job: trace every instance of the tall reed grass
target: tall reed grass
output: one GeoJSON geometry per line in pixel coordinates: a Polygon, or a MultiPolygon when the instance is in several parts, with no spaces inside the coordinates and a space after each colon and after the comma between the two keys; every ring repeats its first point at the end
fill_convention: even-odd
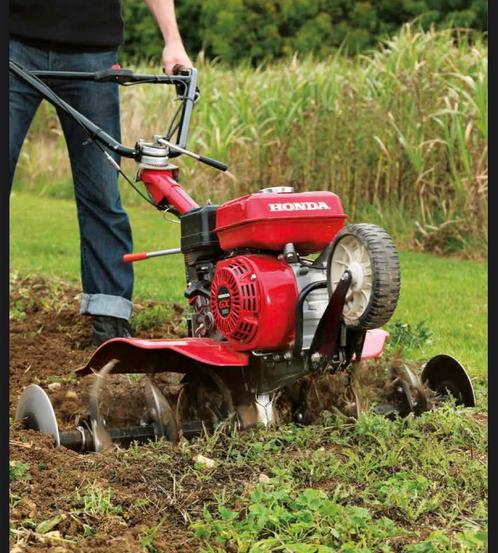
{"type": "MultiPolygon", "coordinates": [[[[222,174],[181,157],[182,183],[197,199],[216,202],[273,185],[293,185],[298,191],[321,189],[336,191],[353,221],[365,216],[413,239],[417,245],[438,251],[466,248],[472,252],[485,252],[487,241],[487,110],[487,44],[481,36],[466,30],[422,31],[407,23],[398,35],[367,54],[350,59],[338,53],[323,61],[296,58],[266,66],[229,68],[198,58],[201,98],[192,120],[189,148],[228,162],[231,173],[222,174]]],[[[22,187],[58,195],[71,195],[70,174],[63,138],[52,108],[45,106],[38,114],[19,163],[17,177],[22,187]]],[[[128,145],[163,131],[175,106],[167,87],[146,85],[121,89],[123,138],[128,145]]],[[[122,164],[127,173],[134,173],[133,163],[127,161],[122,164]]],[[[125,201],[134,201],[132,193],[125,191],[125,201]]],[[[140,71],[155,72],[158,68],[140,67],[140,71]]]]}

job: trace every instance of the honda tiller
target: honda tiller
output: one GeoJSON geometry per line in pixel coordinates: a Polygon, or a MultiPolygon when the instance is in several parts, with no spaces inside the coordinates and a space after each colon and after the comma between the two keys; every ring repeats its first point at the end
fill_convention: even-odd
{"type": "MultiPolygon", "coordinates": [[[[27,426],[52,435],[56,443],[80,451],[100,450],[112,442],[126,443],[163,437],[172,440],[229,424],[241,429],[280,422],[276,399],[280,391],[307,375],[343,372],[347,377],[344,392],[349,399],[349,414],[358,415],[361,402],[353,384],[354,367],[362,360],[380,357],[388,334],[379,328],[389,320],[396,307],[400,289],[399,257],[391,237],[380,227],[369,224],[348,224],[339,197],[330,191],[298,192],[287,186],[266,188],[219,205],[198,205],[178,183],[178,169],[169,161],[183,153],[224,172],[227,165],[185,150],[192,108],[198,99],[197,70],[177,70],[174,75],[138,75],[118,67],[96,73],[74,73],[27,71],[10,61],[10,71],[40,92],[47,100],[73,117],[88,133],[118,171],[122,170],[109,152],[136,160],[138,166],[137,181],[144,183],[148,199],[157,209],[174,213],[181,222],[181,247],[173,250],[125,255],[123,262],[179,253],[184,255],[187,285],[184,294],[190,306],[187,339],[111,339],[99,347],[77,375],[97,374],[90,398],[89,421],[70,432],[60,432],[49,397],[39,386],[29,385],[20,399],[16,419],[25,419],[27,426]],[[43,78],[82,79],[126,85],[141,83],[174,84],[180,104],[167,134],[154,136],[153,142],[138,141],[134,148],[125,147],[59,98],[43,83],[43,78]],[[147,407],[145,417],[134,427],[109,428],[99,406],[106,378],[111,373],[142,373],[147,407]],[[155,375],[164,372],[181,374],[180,390],[173,401],[160,391],[155,375]]],[[[476,404],[471,382],[462,366],[450,356],[440,354],[426,364],[419,378],[406,366],[392,375],[389,398],[375,408],[381,413],[406,415],[430,409],[449,397],[468,407],[476,404]]],[[[303,422],[305,406],[298,399],[290,407],[293,420],[303,422]]]]}

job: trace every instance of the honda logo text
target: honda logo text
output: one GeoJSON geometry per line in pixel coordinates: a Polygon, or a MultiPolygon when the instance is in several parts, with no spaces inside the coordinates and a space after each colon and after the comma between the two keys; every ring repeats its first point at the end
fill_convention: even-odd
{"type": "Polygon", "coordinates": [[[270,212],[283,211],[303,211],[326,210],[331,208],[326,202],[290,202],[288,203],[273,203],[269,204],[270,212]]]}

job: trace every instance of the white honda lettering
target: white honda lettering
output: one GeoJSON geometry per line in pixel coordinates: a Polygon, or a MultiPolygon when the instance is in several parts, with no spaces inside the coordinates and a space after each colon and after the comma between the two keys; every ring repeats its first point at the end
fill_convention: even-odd
{"type": "Polygon", "coordinates": [[[274,212],[279,211],[303,211],[326,210],[331,208],[326,202],[294,202],[292,203],[273,203],[269,204],[270,211],[274,212]]]}

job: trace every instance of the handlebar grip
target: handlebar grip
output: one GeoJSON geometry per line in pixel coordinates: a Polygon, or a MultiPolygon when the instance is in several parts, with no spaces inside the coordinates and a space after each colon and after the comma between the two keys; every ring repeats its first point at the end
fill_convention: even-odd
{"type": "Polygon", "coordinates": [[[175,75],[189,75],[190,73],[190,68],[187,67],[180,64],[175,64],[172,69],[172,74],[175,75]]]}
{"type": "Polygon", "coordinates": [[[198,161],[199,159],[199,161],[223,172],[228,170],[228,165],[225,164],[221,162],[205,156],[199,155],[198,161]]]}
{"type": "Polygon", "coordinates": [[[125,254],[122,258],[125,263],[134,263],[132,262],[143,260],[148,258],[147,253],[148,252],[142,252],[138,253],[125,254]]]}

